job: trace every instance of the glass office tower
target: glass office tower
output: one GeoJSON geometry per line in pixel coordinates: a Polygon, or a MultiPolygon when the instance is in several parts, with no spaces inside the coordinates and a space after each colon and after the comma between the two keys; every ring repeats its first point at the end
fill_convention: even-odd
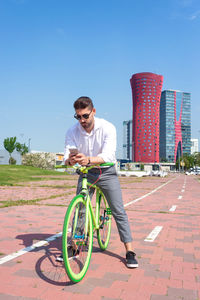
{"type": "Polygon", "coordinates": [[[184,154],[190,154],[191,152],[191,94],[179,91],[170,90],[166,90],[161,93],[160,110],[160,160],[164,159],[170,162],[176,162],[177,158],[181,157],[183,153],[184,154]]]}
{"type": "Polygon", "coordinates": [[[128,120],[130,121],[124,121],[123,124],[123,159],[132,160],[132,120],[128,120]]]}

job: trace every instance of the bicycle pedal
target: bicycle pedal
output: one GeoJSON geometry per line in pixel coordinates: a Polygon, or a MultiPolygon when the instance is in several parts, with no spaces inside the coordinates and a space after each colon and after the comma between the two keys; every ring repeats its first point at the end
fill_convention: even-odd
{"type": "Polygon", "coordinates": [[[105,216],[100,216],[100,221],[109,221],[109,217],[107,216],[103,217],[105,216]]]}
{"type": "Polygon", "coordinates": [[[85,241],[77,241],[76,244],[78,246],[86,246],[87,244],[87,242],[85,241]]]}
{"type": "Polygon", "coordinates": [[[74,238],[75,239],[84,239],[85,237],[84,233],[83,235],[76,235],[75,233],[74,238]]]}

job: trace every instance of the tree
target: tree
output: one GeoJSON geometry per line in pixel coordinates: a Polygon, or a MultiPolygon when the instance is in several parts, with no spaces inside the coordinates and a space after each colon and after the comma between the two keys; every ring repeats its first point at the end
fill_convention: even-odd
{"type": "Polygon", "coordinates": [[[165,158],[160,158],[160,162],[167,162],[169,161],[165,158]]]}
{"type": "Polygon", "coordinates": [[[200,152],[195,152],[197,153],[191,154],[193,155],[185,154],[181,157],[180,156],[180,160],[178,159],[177,158],[176,165],[176,169],[179,169],[179,163],[182,168],[184,165],[184,169],[187,170],[194,167],[199,165],[200,167],[200,152]]]}
{"type": "Polygon", "coordinates": [[[200,152],[194,152],[196,153],[192,154],[194,158],[194,166],[200,166],[200,152]]]}
{"type": "Polygon", "coordinates": [[[16,144],[16,149],[21,155],[25,155],[24,154],[29,152],[29,150],[25,143],[24,144],[20,144],[18,141],[16,144]]]}
{"type": "Polygon", "coordinates": [[[8,151],[10,156],[9,160],[9,164],[11,164],[12,158],[11,160],[11,155],[14,150],[15,150],[16,146],[16,137],[12,137],[4,139],[4,148],[8,151]]]}

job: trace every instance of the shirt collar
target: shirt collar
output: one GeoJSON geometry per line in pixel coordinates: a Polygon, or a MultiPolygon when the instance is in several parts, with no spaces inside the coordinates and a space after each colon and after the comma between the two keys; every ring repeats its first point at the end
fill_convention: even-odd
{"type": "Polygon", "coordinates": [[[100,129],[100,119],[95,117],[94,118],[94,126],[93,130],[89,133],[88,134],[80,124],[79,122],[78,124],[79,130],[80,130],[82,134],[87,135],[92,135],[99,127],[100,129]]]}
{"type": "Polygon", "coordinates": [[[100,128],[100,119],[96,117],[94,117],[95,122],[94,125],[94,129],[93,130],[95,131],[100,128]]]}

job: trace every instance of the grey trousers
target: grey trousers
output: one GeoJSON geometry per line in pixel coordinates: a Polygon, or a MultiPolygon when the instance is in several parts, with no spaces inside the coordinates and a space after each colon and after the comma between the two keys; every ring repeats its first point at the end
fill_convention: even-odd
{"type": "MultiPolygon", "coordinates": [[[[96,184],[99,188],[100,187],[104,194],[110,207],[117,226],[120,237],[120,240],[124,243],[131,242],[132,238],[128,218],[126,212],[123,205],[122,194],[119,181],[117,175],[116,170],[114,166],[106,168],[102,168],[102,174],[99,180],[96,184]]],[[[91,184],[95,182],[99,176],[99,169],[93,169],[89,170],[88,175],[88,180],[91,184]]],[[[81,174],[78,181],[77,191],[77,195],[81,189],[81,183],[82,179],[81,174]]],[[[90,198],[95,190],[91,188],[90,198]]]]}

